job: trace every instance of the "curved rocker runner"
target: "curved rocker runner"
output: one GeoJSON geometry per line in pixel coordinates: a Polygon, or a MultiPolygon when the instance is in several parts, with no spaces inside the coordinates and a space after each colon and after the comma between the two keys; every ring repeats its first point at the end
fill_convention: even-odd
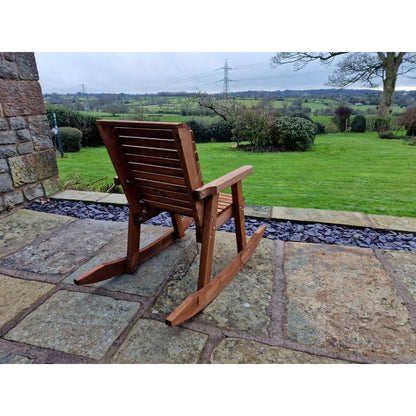
{"type": "Polygon", "coordinates": [[[124,258],[100,265],[75,279],[76,284],[90,284],[111,278],[124,273],[133,273],[139,265],[164,249],[177,239],[183,237],[187,228],[195,221],[197,242],[201,244],[200,264],[197,291],[185,299],[166,319],[167,325],[177,325],[192,317],[210,303],[244,266],[259,243],[267,226],[260,226],[247,243],[246,239],[244,217],[244,200],[242,190],[242,180],[253,172],[252,166],[243,166],[205,185],[203,183],[192,130],[184,123],[174,123],[98,120],[97,125],[118,176],[114,181],[122,186],[129,205],[129,216],[127,254],[124,258]],[[211,279],[215,232],[223,224],[233,217],[235,221],[237,254],[217,276],[211,279]],[[142,223],[163,211],[170,211],[173,227],[168,232],[144,248],[140,249],[140,228],[142,223]],[[221,192],[231,186],[231,195],[221,192]]]}

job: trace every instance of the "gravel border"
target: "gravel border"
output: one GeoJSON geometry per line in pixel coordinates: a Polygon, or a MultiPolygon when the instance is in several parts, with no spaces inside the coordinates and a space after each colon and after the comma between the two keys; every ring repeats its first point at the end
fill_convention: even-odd
{"type": "MultiPolygon", "coordinates": [[[[356,228],[318,223],[298,223],[291,221],[280,221],[272,219],[258,219],[246,216],[246,233],[251,236],[260,224],[267,224],[267,228],[263,237],[270,239],[278,239],[284,241],[304,242],[353,246],[364,248],[409,251],[416,251],[416,236],[411,233],[401,233],[389,230],[376,230],[369,228],[356,228]]],[[[127,206],[121,206],[63,200],[51,199],[47,201],[34,201],[25,208],[36,211],[75,217],[81,219],[88,219],[124,222],[128,221],[129,210],[127,206]]],[[[168,226],[172,225],[169,213],[163,212],[145,223],[155,225],[168,226]]],[[[234,232],[234,219],[219,227],[220,231],[234,232]]]]}

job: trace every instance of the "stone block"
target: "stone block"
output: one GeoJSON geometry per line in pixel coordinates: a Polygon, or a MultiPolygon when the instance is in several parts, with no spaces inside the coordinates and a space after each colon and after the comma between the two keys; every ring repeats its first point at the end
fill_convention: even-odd
{"type": "Polygon", "coordinates": [[[16,187],[26,184],[31,183],[57,175],[58,171],[55,152],[52,150],[9,158],[9,163],[14,185],[16,187]]]}
{"type": "Polygon", "coordinates": [[[19,79],[18,78],[18,70],[16,64],[13,62],[8,61],[3,59],[0,59],[0,79],[13,80],[19,79]]]}
{"type": "MultiPolygon", "coordinates": [[[[4,159],[0,159],[0,173],[7,172],[9,171],[9,167],[7,161],[4,159]]],[[[0,183],[1,185],[1,181],[0,179],[0,183]]]]}
{"type": "Polygon", "coordinates": [[[15,59],[16,65],[18,72],[20,80],[38,80],[39,78],[35,57],[33,52],[15,52],[15,59]]]}
{"type": "Polygon", "coordinates": [[[9,173],[0,173],[0,192],[8,192],[13,190],[13,183],[9,173]]]}
{"type": "Polygon", "coordinates": [[[50,131],[49,123],[46,116],[35,116],[29,118],[29,128],[33,142],[34,142],[35,150],[40,150],[49,149],[53,148],[53,144],[50,131]]]}
{"type": "Polygon", "coordinates": [[[4,203],[4,206],[8,209],[10,209],[18,205],[23,203],[24,201],[23,193],[20,191],[15,191],[5,195],[3,199],[4,203]]]}
{"type": "Polygon", "coordinates": [[[0,59],[2,58],[8,61],[15,61],[15,52],[1,52],[0,55],[0,59]]]}
{"type": "Polygon", "coordinates": [[[57,192],[60,190],[60,186],[59,179],[56,175],[55,177],[49,178],[43,181],[43,186],[45,191],[45,195],[48,197],[57,192]]]}
{"type": "Polygon", "coordinates": [[[0,83],[0,100],[2,104],[3,111],[5,116],[8,117],[31,115],[45,114],[45,108],[42,93],[39,82],[35,81],[24,81],[6,80],[0,83]]]}
{"type": "Polygon", "coordinates": [[[97,360],[101,359],[140,308],[139,303],[115,299],[98,295],[61,290],[52,296],[25,318],[13,329],[4,336],[7,339],[73,354],[84,356],[97,360]]]}
{"type": "Polygon", "coordinates": [[[23,143],[31,141],[31,136],[29,130],[25,129],[21,129],[23,130],[18,130],[17,129],[16,134],[20,142],[23,143]]]}
{"type": "Polygon", "coordinates": [[[144,319],[138,321],[131,331],[128,337],[113,358],[111,363],[124,364],[197,364],[203,348],[208,338],[207,335],[177,327],[170,327],[163,323],[156,321],[144,319]]]}
{"type": "Polygon", "coordinates": [[[30,201],[44,196],[44,190],[41,184],[38,184],[34,186],[30,186],[23,190],[23,193],[26,198],[26,199],[30,201]]]}
{"type": "Polygon", "coordinates": [[[31,141],[30,142],[20,143],[17,146],[17,150],[20,155],[28,154],[32,153],[34,149],[33,144],[31,141]]]}
{"type": "MultiPolygon", "coordinates": [[[[0,131],[8,130],[8,125],[7,121],[3,118],[1,118],[0,121],[0,131]]],[[[1,112],[0,110],[0,117],[2,117],[1,112]]],[[[0,106],[1,108],[1,103],[0,106]]]]}
{"type": "Polygon", "coordinates": [[[25,119],[21,117],[13,117],[9,118],[9,124],[11,129],[14,130],[18,130],[26,128],[27,124],[25,119]]]}
{"type": "Polygon", "coordinates": [[[16,133],[13,131],[7,131],[3,132],[0,132],[0,145],[13,144],[17,143],[16,142],[16,133]]]}
{"type": "Polygon", "coordinates": [[[5,158],[10,157],[16,154],[17,152],[16,146],[15,144],[1,145],[0,143],[0,158],[5,158]]]}

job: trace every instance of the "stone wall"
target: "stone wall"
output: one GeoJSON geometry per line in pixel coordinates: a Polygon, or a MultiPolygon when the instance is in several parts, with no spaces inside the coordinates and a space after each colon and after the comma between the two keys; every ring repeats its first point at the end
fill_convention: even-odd
{"type": "Polygon", "coordinates": [[[0,52],[0,215],[13,208],[29,202],[37,198],[44,197],[58,189],[58,170],[55,152],[51,138],[49,125],[46,115],[34,53],[14,53],[0,52]]]}

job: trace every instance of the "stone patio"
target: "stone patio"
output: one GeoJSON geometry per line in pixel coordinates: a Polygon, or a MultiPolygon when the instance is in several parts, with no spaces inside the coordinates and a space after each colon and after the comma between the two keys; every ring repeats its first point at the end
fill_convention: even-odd
{"type": "MultiPolygon", "coordinates": [[[[133,275],[123,275],[108,281],[86,286],[77,286],[72,282],[75,277],[102,262],[125,256],[127,224],[123,223],[82,220],[21,209],[0,219],[0,363],[174,363],[178,364],[277,363],[339,364],[358,363],[416,363],[416,252],[373,250],[353,247],[263,240],[245,267],[209,306],[190,320],[175,328],[165,326],[164,318],[189,294],[195,291],[199,259],[199,248],[193,230],[188,230],[186,236],[143,265],[133,275]]],[[[345,222],[350,221],[347,213],[293,211],[281,208],[247,207],[262,218],[275,214],[310,218],[312,213],[329,222],[343,217],[345,222]]],[[[213,272],[221,270],[235,252],[235,234],[217,232],[213,272]]],[[[166,229],[148,225],[143,227],[143,245],[159,237],[166,229]]],[[[383,218],[383,223],[411,226],[412,219],[383,218]]],[[[349,217],[363,220],[361,213],[349,217]]]]}

